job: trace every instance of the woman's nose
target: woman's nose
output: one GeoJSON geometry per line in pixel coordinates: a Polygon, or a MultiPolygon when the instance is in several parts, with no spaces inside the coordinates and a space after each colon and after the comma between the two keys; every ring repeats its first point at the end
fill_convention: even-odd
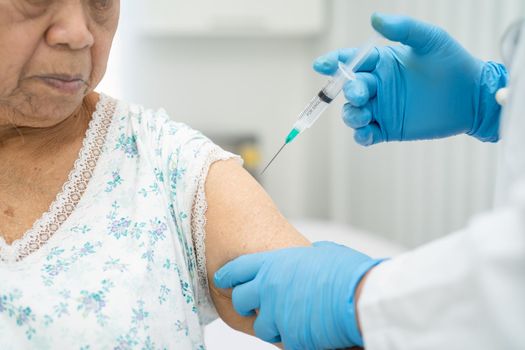
{"type": "Polygon", "coordinates": [[[66,46],[72,50],[80,50],[91,47],[94,43],[94,38],[89,26],[89,17],[81,1],[73,1],[59,9],[53,18],[53,22],[46,32],[46,39],[50,46],[66,46]]]}

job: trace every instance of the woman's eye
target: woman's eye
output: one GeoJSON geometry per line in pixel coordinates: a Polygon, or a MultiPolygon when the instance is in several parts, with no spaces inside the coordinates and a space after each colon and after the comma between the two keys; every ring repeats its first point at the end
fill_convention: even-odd
{"type": "Polygon", "coordinates": [[[26,3],[30,5],[30,6],[39,7],[47,7],[50,3],[52,1],[48,0],[26,0],[26,3]]]}
{"type": "Polygon", "coordinates": [[[35,16],[43,14],[47,9],[51,2],[51,0],[25,0],[23,8],[27,11],[28,15],[35,16]]]}

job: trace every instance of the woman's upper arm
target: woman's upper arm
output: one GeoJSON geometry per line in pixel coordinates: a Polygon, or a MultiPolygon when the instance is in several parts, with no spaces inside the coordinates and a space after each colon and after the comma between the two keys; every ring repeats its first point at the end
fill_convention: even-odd
{"type": "Polygon", "coordinates": [[[222,319],[235,329],[252,334],[254,317],[242,317],[235,313],[231,301],[231,293],[226,293],[215,288],[213,284],[213,274],[226,263],[231,260],[245,254],[294,246],[305,246],[310,245],[309,241],[293,228],[279,212],[269,197],[258,183],[234,160],[214,162],[209,171],[205,187],[208,209],[206,213],[206,265],[210,290],[213,301],[222,319]]]}

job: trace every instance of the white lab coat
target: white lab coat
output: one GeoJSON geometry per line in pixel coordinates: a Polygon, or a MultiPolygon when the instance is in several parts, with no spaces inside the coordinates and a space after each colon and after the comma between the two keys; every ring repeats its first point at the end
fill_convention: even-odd
{"type": "Polygon", "coordinates": [[[499,175],[501,180],[498,190],[498,202],[494,210],[472,220],[471,224],[463,230],[381,264],[369,274],[358,305],[366,348],[371,350],[384,349],[423,350],[477,349],[525,349],[525,39],[521,39],[511,73],[510,96],[502,116],[502,139],[499,175]]]}

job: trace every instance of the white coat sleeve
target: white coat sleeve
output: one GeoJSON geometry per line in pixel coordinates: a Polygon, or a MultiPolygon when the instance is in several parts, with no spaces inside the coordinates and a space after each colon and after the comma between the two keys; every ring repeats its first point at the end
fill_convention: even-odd
{"type": "Polygon", "coordinates": [[[503,206],[492,212],[476,218],[466,229],[384,263],[372,270],[364,286],[358,305],[365,345],[369,349],[431,350],[436,349],[499,349],[525,349],[525,117],[523,113],[525,109],[525,39],[523,34],[515,54],[510,85],[511,93],[503,115],[501,129],[503,142],[500,159],[500,182],[499,201],[503,206]]]}
{"type": "Polygon", "coordinates": [[[382,349],[425,350],[440,349],[525,349],[525,204],[517,202],[514,207],[506,207],[474,219],[468,228],[386,262],[371,271],[364,286],[358,306],[366,349],[382,349]]]}

